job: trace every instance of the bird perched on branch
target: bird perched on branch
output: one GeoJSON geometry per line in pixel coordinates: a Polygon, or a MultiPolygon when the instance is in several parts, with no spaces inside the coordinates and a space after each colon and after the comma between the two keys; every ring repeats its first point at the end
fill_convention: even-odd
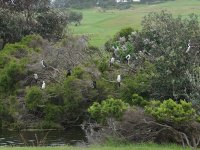
{"type": "Polygon", "coordinates": [[[188,47],[186,51],[187,54],[190,50],[191,46],[191,43],[189,39],[188,47]]]}
{"type": "Polygon", "coordinates": [[[128,65],[131,57],[131,56],[129,53],[126,57],[126,58],[128,65]]]}
{"type": "Polygon", "coordinates": [[[43,59],[41,60],[41,64],[43,68],[47,67],[47,66],[43,59]]]}
{"type": "Polygon", "coordinates": [[[67,78],[69,76],[71,76],[71,72],[72,74],[71,69],[68,69],[67,72],[67,76],[66,74],[67,78]]]}
{"type": "Polygon", "coordinates": [[[117,78],[117,82],[119,87],[120,87],[121,79],[121,75],[118,75],[117,78]]]}
{"type": "Polygon", "coordinates": [[[36,84],[38,80],[38,76],[35,72],[34,77],[36,84]]]}
{"type": "Polygon", "coordinates": [[[110,66],[114,64],[115,58],[113,56],[110,60],[110,66]]]}
{"type": "Polygon", "coordinates": [[[42,89],[45,89],[46,85],[44,81],[43,80],[42,89]]]}

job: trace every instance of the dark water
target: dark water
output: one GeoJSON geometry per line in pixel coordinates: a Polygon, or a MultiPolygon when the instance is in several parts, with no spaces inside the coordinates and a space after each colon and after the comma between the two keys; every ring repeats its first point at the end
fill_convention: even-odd
{"type": "Polygon", "coordinates": [[[82,143],[86,141],[84,134],[84,133],[81,129],[76,127],[77,128],[71,128],[67,130],[52,131],[21,131],[21,132],[4,130],[0,130],[0,146],[30,146],[37,145],[37,141],[42,141],[47,133],[48,132],[48,134],[44,143],[44,145],[49,146],[54,146],[70,144],[68,145],[74,145],[78,143],[82,143]],[[22,136],[20,136],[20,133],[21,133],[22,136]]]}

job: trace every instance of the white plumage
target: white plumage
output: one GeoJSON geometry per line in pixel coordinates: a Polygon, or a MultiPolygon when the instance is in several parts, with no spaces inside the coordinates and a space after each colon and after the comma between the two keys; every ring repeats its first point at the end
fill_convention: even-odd
{"type": "Polygon", "coordinates": [[[38,77],[38,76],[35,72],[34,76],[34,80],[35,78],[37,81],[38,77]]]}
{"type": "Polygon", "coordinates": [[[190,45],[190,41],[189,39],[188,47],[186,51],[187,54],[189,52],[191,47],[190,45]]]}
{"type": "Polygon", "coordinates": [[[126,57],[127,60],[129,61],[131,57],[131,55],[129,53],[126,57]]]}
{"type": "Polygon", "coordinates": [[[46,85],[44,81],[43,80],[42,89],[45,89],[46,85]]]}
{"type": "Polygon", "coordinates": [[[115,58],[113,56],[110,60],[110,63],[113,64],[114,64],[115,58]]]}
{"type": "Polygon", "coordinates": [[[121,75],[118,75],[117,78],[117,82],[120,83],[121,81],[121,75]]]}
{"type": "Polygon", "coordinates": [[[46,65],[44,61],[45,60],[41,60],[41,63],[44,69],[46,66],[46,65]]]}

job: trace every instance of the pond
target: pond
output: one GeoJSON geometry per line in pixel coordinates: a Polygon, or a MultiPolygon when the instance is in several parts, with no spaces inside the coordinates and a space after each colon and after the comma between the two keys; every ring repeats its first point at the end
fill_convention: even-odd
{"type": "Polygon", "coordinates": [[[74,145],[78,143],[82,143],[86,141],[86,139],[83,131],[78,127],[74,127],[66,130],[61,130],[41,131],[19,131],[21,132],[5,130],[0,130],[0,146],[35,146],[38,144],[37,143],[41,142],[46,146],[57,146],[69,144],[67,145],[74,145]]]}

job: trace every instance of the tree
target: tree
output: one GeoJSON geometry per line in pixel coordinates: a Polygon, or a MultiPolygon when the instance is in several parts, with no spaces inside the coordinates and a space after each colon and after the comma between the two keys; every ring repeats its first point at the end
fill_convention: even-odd
{"type": "Polygon", "coordinates": [[[71,11],[69,14],[69,19],[68,17],[69,21],[70,22],[74,22],[75,24],[79,24],[80,26],[80,23],[83,18],[83,14],[81,12],[77,12],[71,11]]]}

